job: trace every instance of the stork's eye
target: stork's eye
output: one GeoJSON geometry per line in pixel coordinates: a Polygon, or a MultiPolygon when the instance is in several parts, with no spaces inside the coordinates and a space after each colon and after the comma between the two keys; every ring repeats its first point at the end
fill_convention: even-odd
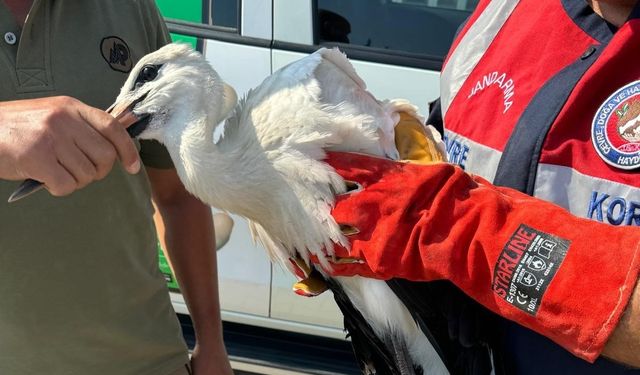
{"type": "Polygon", "coordinates": [[[135,90],[140,87],[145,83],[153,80],[157,77],[159,68],[162,66],[160,65],[145,65],[140,71],[137,77],[134,86],[135,90]]]}

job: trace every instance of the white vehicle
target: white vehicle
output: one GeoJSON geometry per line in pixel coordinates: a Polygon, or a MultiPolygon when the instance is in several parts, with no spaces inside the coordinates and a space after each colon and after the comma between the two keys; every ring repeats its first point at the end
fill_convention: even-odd
{"type": "MultiPolygon", "coordinates": [[[[156,0],[175,39],[190,42],[203,53],[225,81],[234,87],[240,96],[277,69],[322,47],[338,46],[346,54],[373,94],[380,98],[405,98],[418,105],[422,114],[427,116],[429,103],[438,97],[440,68],[457,28],[469,15],[478,0],[186,0],[180,1],[156,0]]],[[[234,216],[235,225],[229,241],[218,253],[218,260],[222,314],[225,325],[225,338],[232,359],[246,363],[261,363],[288,369],[294,373],[359,373],[346,342],[340,313],[329,291],[315,299],[296,296],[291,289],[296,280],[291,274],[270,263],[263,249],[253,244],[245,220],[234,216]],[[334,363],[313,361],[313,353],[322,353],[335,359],[334,363]],[[260,346],[260,350],[251,351],[252,345],[260,346]]],[[[178,313],[187,314],[186,306],[165,264],[173,304],[178,313]]]]}

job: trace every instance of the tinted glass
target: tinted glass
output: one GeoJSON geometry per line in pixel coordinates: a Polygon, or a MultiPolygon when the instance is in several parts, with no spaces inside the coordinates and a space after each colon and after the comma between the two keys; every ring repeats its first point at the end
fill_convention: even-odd
{"type": "Polygon", "coordinates": [[[239,27],[239,4],[240,0],[211,0],[211,14],[212,24],[216,26],[220,26],[238,29],[239,27]]]}
{"type": "Polygon", "coordinates": [[[477,4],[478,0],[318,0],[317,22],[319,42],[339,42],[368,47],[401,51],[422,54],[440,58],[445,56],[460,24],[466,19],[477,4]]]}

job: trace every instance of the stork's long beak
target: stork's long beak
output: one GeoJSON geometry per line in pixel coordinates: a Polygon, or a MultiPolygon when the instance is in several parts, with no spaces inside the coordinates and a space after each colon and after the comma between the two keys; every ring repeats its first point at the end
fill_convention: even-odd
{"type": "Polygon", "coordinates": [[[137,99],[130,101],[117,102],[107,109],[106,113],[109,113],[125,127],[128,133],[132,138],[136,137],[142,133],[148,125],[150,118],[150,114],[137,114],[133,111],[136,105],[141,102],[147,97],[148,93],[145,93],[137,99]]]}

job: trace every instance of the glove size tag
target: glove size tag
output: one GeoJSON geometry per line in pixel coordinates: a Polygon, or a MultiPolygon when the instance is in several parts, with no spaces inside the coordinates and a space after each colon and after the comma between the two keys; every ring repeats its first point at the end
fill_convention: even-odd
{"type": "Polygon", "coordinates": [[[493,291],[508,303],[529,314],[535,316],[547,288],[565,257],[571,241],[531,228],[521,223],[504,247],[495,265],[492,286],[493,291]]]}

